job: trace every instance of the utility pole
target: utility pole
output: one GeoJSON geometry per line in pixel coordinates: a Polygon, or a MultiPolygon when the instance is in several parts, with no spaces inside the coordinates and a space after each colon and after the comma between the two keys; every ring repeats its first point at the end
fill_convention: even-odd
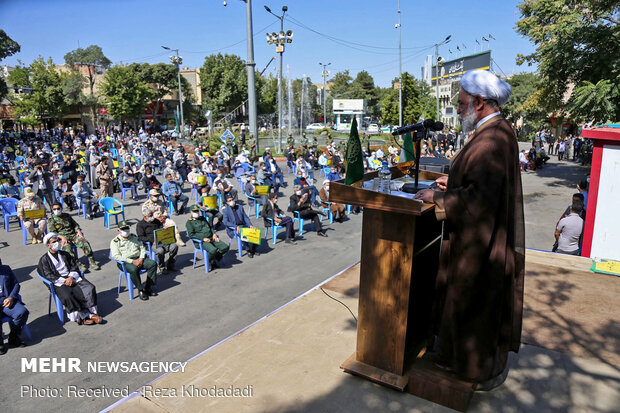
{"type": "Polygon", "coordinates": [[[176,53],[176,56],[170,56],[171,63],[176,64],[177,68],[178,76],[179,98],[179,102],[180,122],[181,122],[180,129],[180,137],[183,138],[184,134],[184,126],[183,105],[183,101],[181,83],[181,77],[180,73],[182,61],[182,57],[180,57],[178,53],[179,49],[172,49],[165,46],[161,46],[163,49],[173,51],[176,53]]]}
{"type": "Polygon", "coordinates": [[[259,152],[259,142],[257,118],[257,103],[255,81],[255,63],[254,58],[253,35],[252,10],[251,0],[245,0],[246,4],[247,45],[247,63],[248,91],[249,121],[249,129],[250,135],[253,135],[256,140],[256,151],[259,152]]]}
{"type": "Polygon", "coordinates": [[[326,108],[326,78],[329,74],[330,73],[326,71],[327,66],[331,65],[331,61],[330,63],[326,64],[319,63],[323,68],[322,76],[324,81],[323,96],[324,116],[323,120],[324,122],[324,126],[327,127],[326,108]]]}

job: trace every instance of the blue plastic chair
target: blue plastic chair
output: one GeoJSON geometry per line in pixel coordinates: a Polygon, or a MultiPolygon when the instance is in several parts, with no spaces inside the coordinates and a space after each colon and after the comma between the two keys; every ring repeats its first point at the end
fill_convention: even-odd
{"type": "Polygon", "coordinates": [[[23,195],[26,184],[25,179],[26,178],[27,178],[29,174],[29,172],[27,171],[23,171],[25,172],[20,173],[18,177],[19,178],[20,190],[22,193],[23,195]]]}
{"type": "MultiPolygon", "coordinates": [[[[130,276],[126,269],[125,263],[120,261],[115,260],[110,253],[110,259],[121,265],[122,269],[119,271],[119,275],[117,293],[117,298],[120,294],[121,283],[123,276],[125,277],[127,288],[129,295],[130,300],[134,300],[134,286],[130,276]]],[[[147,272],[145,269],[141,269],[140,274],[147,272]]]]}
{"type": "MultiPolygon", "coordinates": [[[[25,324],[22,329],[25,333],[29,341],[33,341],[33,339],[27,324],[25,324]]],[[[5,316],[0,318],[0,324],[3,323],[10,323],[12,320],[12,318],[8,316],[5,316]]],[[[19,301],[22,301],[21,295],[18,294],[18,297],[19,301]]]]}
{"type": "Polygon", "coordinates": [[[289,160],[287,160],[287,168],[288,168],[287,172],[290,173],[295,174],[296,172],[296,167],[295,163],[289,160]]]}
{"type": "Polygon", "coordinates": [[[116,225],[118,225],[118,216],[122,214],[122,219],[125,220],[124,205],[118,200],[112,197],[106,197],[101,199],[98,203],[101,208],[104,212],[104,224],[108,230],[110,227],[110,216],[115,216],[116,225]],[[120,206],[119,210],[115,209],[115,204],[120,206]]]}
{"type": "Polygon", "coordinates": [[[49,288],[50,294],[48,302],[48,317],[51,313],[51,304],[52,300],[54,301],[58,318],[60,325],[64,325],[64,308],[60,300],[56,294],[53,285],[50,281],[43,277],[37,272],[37,275],[47,286],[49,288]]]}
{"type": "Polygon", "coordinates": [[[232,238],[229,238],[229,249],[233,239],[233,238],[235,239],[237,240],[238,254],[239,258],[242,258],[243,251],[242,246],[242,241],[240,236],[241,235],[236,233],[236,227],[226,227],[229,229],[235,232],[235,233],[234,237],[232,238]]]}
{"type": "Polygon", "coordinates": [[[253,166],[248,163],[242,163],[241,165],[244,169],[246,173],[251,173],[249,174],[255,173],[255,169],[254,166],[253,166]]]}
{"type": "MultiPolygon", "coordinates": [[[[75,197],[78,208],[78,210],[82,209],[82,215],[85,220],[87,217],[87,209],[86,204],[82,202],[82,198],[77,196],[75,197]]],[[[79,216],[79,211],[78,214],[79,216]]]]}
{"type": "Polygon", "coordinates": [[[125,188],[123,185],[123,184],[120,177],[118,179],[119,186],[121,190],[122,196],[122,200],[124,203],[125,199],[125,194],[127,191],[132,192],[132,187],[125,188]]]}
{"type": "Polygon", "coordinates": [[[172,216],[174,212],[174,204],[171,198],[171,196],[165,195],[167,200],[169,212],[169,215],[172,216]]]}
{"type": "Polygon", "coordinates": [[[272,241],[274,245],[276,244],[277,240],[277,231],[280,229],[284,228],[284,226],[276,225],[275,224],[273,219],[271,218],[267,218],[265,219],[271,222],[271,226],[266,226],[265,235],[265,239],[267,242],[268,238],[269,229],[271,229],[272,233],[272,241]]]}
{"type": "MultiPolygon", "coordinates": [[[[22,228],[23,238],[23,245],[27,245],[28,233],[24,224],[20,227],[22,228]]],[[[43,235],[47,234],[47,221],[45,227],[43,231],[43,235]]],[[[48,220],[46,218],[42,218],[46,221],[48,220]]]]}
{"type": "Polygon", "coordinates": [[[192,184],[192,191],[191,195],[194,200],[194,203],[197,203],[200,196],[199,192],[196,186],[196,184],[192,184]]]}
{"type": "Polygon", "coordinates": [[[209,256],[207,251],[203,248],[202,243],[203,242],[197,239],[191,239],[193,246],[194,250],[193,259],[193,267],[191,268],[195,269],[196,262],[197,256],[198,253],[202,253],[202,257],[204,262],[205,262],[205,273],[208,273],[210,270],[209,256]]]}
{"type": "Polygon", "coordinates": [[[243,188],[243,183],[242,178],[245,174],[245,168],[241,167],[243,166],[238,166],[240,167],[237,167],[234,173],[234,175],[237,179],[237,189],[243,188]]]}
{"type": "MultiPolygon", "coordinates": [[[[19,201],[14,198],[2,198],[0,201],[0,208],[2,212],[4,223],[6,233],[9,231],[10,218],[17,217],[16,206],[19,201]]],[[[21,221],[17,218],[17,222],[21,227],[21,221]]]]}
{"type": "MultiPolygon", "coordinates": [[[[321,203],[326,203],[327,207],[322,206],[321,209],[323,212],[327,211],[327,215],[330,224],[333,224],[333,215],[331,209],[331,205],[332,203],[327,201],[323,201],[317,194],[318,202],[321,203]]],[[[323,220],[323,216],[321,214],[320,218],[321,222],[323,220]]]]}
{"type": "Polygon", "coordinates": [[[259,217],[259,207],[262,207],[262,205],[259,201],[260,198],[258,198],[254,196],[248,195],[246,192],[246,196],[248,199],[249,208],[248,212],[251,213],[252,206],[254,206],[254,210],[255,218],[258,219],[259,217]]]}

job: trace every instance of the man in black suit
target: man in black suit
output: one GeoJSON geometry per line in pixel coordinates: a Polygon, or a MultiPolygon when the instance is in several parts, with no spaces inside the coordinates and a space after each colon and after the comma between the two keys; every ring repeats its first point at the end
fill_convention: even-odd
{"type": "Polygon", "coordinates": [[[323,213],[312,209],[310,201],[310,196],[308,191],[302,191],[301,185],[294,185],[294,193],[290,198],[289,211],[294,213],[298,212],[299,218],[306,219],[312,219],[318,236],[327,237],[327,234],[323,233],[319,215],[326,215],[323,213]]]}
{"type": "Polygon", "coordinates": [[[294,223],[291,217],[285,216],[283,212],[277,204],[278,197],[277,193],[270,193],[268,201],[264,205],[261,214],[264,219],[264,223],[265,227],[271,227],[272,221],[276,225],[285,227],[286,231],[285,236],[286,234],[285,242],[289,244],[296,244],[295,239],[294,223]]]}
{"type": "MultiPolygon", "coordinates": [[[[223,223],[226,227],[227,234],[232,240],[238,233],[240,236],[241,227],[247,227],[254,228],[249,218],[241,206],[236,203],[232,194],[226,194],[226,207],[222,209],[223,219],[223,223]]],[[[242,244],[242,248],[248,250],[248,257],[253,258],[257,248],[257,244],[250,243],[243,241],[242,244]]]]}
{"type": "Polygon", "coordinates": [[[48,169],[48,164],[43,161],[37,161],[33,170],[28,177],[32,185],[33,192],[40,198],[45,200],[51,208],[53,203],[56,202],[54,194],[53,179],[53,175],[48,169]]]}

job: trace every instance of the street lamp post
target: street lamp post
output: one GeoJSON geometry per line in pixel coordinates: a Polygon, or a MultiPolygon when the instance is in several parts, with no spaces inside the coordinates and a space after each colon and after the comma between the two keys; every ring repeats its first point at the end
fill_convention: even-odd
{"type": "Polygon", "coordinates": [[[178,53],[179,49],[172,49],[165,46],[161,46],[163,49],[173,51],[176,53],[176,56],[170,56],[171,63],[176,64],[177,68],[178,76],[179,98],[180,117],[181,122],[180,129],[180,137],[182,138],[184,134],[184,128],[183,105],[183,101],[181,85],[180,66],[182,62],[182,57],[180,57],[178,53]]]}
{"type": "Polygon", "coordinates": [[[398,22],[396,26],[398,29],[398,36],[399,58],[399,126],[403,126],[402,107],[402,92],[403,86],[402,81],[403,83],[402,74],[402,59],[401,36],[401,17],[400,4],[400,0],[398,0],[398,22]]]}
{"type": "Polygon", "coordinates": [[[440,59],[438,55],[438,48],[442,45],[447,43],[450,41],[451,35],[448,35],[441,43],[435,44],[436,70],[436,120],[441,121],[439,102],[439,73],[440,59]]]}
{"type": "Polygon", "coordinates": [[[326,78],[329,74],[330,73],[326,71],[327,66],[331,65],[331,61],[330,63],[326,64],[319,63],[323,68],[322,76],[324,81],[323,96],[324,116],[323,120],[324,122],[324,126],[327,127],[326,108],[326,78]]]}
{"type": "Polygon", "coordinates": [[[279,33],[267,33],[266,35],[268,44],[276,44],[276,52],[280,54],[280,62],[278,82],[278,139],[279,151],[281,151],[282,145],[282,75],[283,63],[284,43],[292,43],[293,31],[289,30],[285,33],[283,29],[283,22],[285,13],[288,9],[286,5],[282,7],[282,16],[275,15],[267,6],[264,6],[265,10],[279,19],[281,23],[281,29],[279,33]]]}

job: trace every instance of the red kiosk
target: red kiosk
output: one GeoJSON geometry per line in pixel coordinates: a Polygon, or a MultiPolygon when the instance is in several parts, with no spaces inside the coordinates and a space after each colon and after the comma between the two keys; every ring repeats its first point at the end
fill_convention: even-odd
{"type": "Polygon", "coordinates": [[[580,135],[593,140],[593,148],[592,161],[583,244],[582,251],[582,256],[603,259],[620,260],[620,220],[618,216],[620,205],[620,125],[612,125],[589,129],[584,129],[580,135]]]}

